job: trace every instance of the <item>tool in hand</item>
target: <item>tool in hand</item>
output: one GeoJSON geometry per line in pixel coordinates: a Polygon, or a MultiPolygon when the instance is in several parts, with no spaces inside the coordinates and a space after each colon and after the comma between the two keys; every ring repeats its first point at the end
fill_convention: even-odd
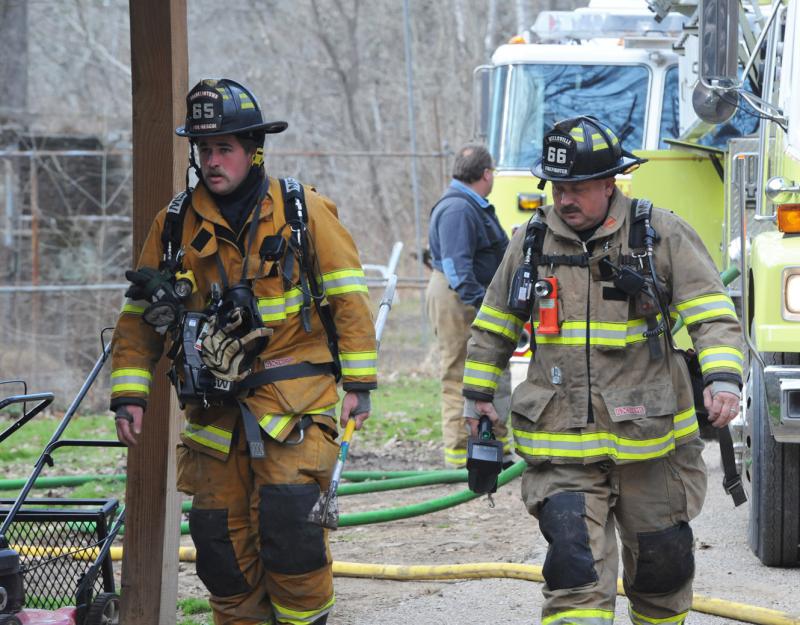
{"type": "MultiPolygon", "coordinates": [[[[308,521],[326,528],[334,530],[338,528],[339,517],[337,492],[340,478],[347,455],[355,427],[355,420],[352,416],[346,426],[340,445],[340,450],[328,490],[322,494],[309,513],[308,521]]],[[[380,304],[375,326],[377,344],[379,349],[381,337],[394,297],[397,281],[397,275],[392,275],[389,279],[380,304]]]]}
{"type": "Polygon", "coordinates": [[[468,485],[471,491],[478,494],[488,494],[490,507],[495,507],[490,494],[496,492],[498,476],[503,467],[503,444],[495,439],[492,428],[492,423],[488,416],[482,415],[479,420],[478,431],[478,437],[468,437],[467,457],[468,485]]]}

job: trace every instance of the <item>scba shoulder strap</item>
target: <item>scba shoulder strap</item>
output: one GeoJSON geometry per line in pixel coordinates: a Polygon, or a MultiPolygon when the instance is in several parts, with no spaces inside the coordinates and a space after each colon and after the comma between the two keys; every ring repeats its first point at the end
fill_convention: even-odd
{"type": "Polygon", "coordinates": [[[162,250],[162,268],[165,266],[176,265],[168,268],[175,269],[177,265],[177,259],[178,253],[181,247],[182,239],[183,222],[189,205],[191,204],[191,196],[193,189],[187,186],[187,189],[178,193],[171,201],[167,208],[164,227],[161,234],[162,250]]]}
{"type": "MultiPolygon", "coordinates": [[[[547,225],[542,216],[541,211],[537,211],[528,222],[523,247],[523,253],[526,257],[530,251],[534,266],[553,265],[570,265],[583,267],[588,266],[588,259],[583,255],[542,255],[544,240],[547,230],[547,225]]],[[[651,221],[653,205],[651,201],[644,199],[632,199],[630,216],[631,222],[629,233],[628,244],[630,250],[639,250],[645,248],[646,228],[651,221]]]]}
{"type": "Polygon", "coordinates": [[[300,284],[303,295],[303,302],[300,313],[304,328],[308,333],[311,329],[309,311],[312,299],[327,336],[327,344],[333,360],[334,375],[338,382],[341,377],[341,368],[338,345],[338,334],[330,307],[325,300],[324,284],[312,258],[309,242],[308,223],[308,213],[303,186],[295,178],[282,178],[280,182],[284,205],[284,216],[286,224],[290,227],[289,249],[284,257],[283,277],[286,282],[291,280],[293,271],[292,264],[295,257],[298,261],[300,284]]]}
{"type": "Polygon", "coordinates": [[[644,249],[646,245],[645,243],[646,229],[647,224],[652,222],[651,218],[653,205],[651,201],[644,199],[632,199],[630,217],[631,221],[628,244],[630,250],[644,249]]]}

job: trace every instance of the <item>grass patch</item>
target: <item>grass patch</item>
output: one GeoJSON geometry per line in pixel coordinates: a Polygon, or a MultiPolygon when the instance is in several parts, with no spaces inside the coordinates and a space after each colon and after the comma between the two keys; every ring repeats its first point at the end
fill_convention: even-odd
{"type": "MultiPolygon", "coordinates": [[[[39,416],[28,422],[6,440],[0,448],[0,464],[21,462],[32,464],[39,456],[59,425],[61,417],[52,417],[46,418],[39,416]]],[[[108,473],[108,468],[116,466],[125,456],[125,451],[119,448],[109,448],[63,447],[52,453],[57,467],[62,464],[79,466],[88,462],[104,469],[108,473]]],[[[116,436],[113,418],[109,415],[91,415],[87,416],[75,416],[60,439],[97,440],[116,441],[116,436]]]]}
{"type": "Polygon", "coordinates": [[[424,441],[441,439],[440,405],[440,381],[435,378],[410,375],[403,377],[394,382],[382,384],[372,395],[372,413],[364,429],[359,434],[360,439],[380,445],[391,439],[400,439],[424,441]]]}
{"type": "Polygon", "coordinates": [[[210,613],[211,609],[207,599],[187,598],[178,601],[178,607],[184,615],[194,615],[206,613],[210,613]]]}

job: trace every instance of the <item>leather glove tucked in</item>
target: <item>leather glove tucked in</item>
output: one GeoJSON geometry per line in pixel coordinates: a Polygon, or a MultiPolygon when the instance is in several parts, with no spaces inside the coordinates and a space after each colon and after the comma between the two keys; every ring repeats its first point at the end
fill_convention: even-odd
{"type": "Polygon", "coordinates": [[[217,378],[233,382],[242,380],[249,374],[249,367],[241,372],[243,360],[248,356],[248,346],[255,341],[272,334],[272,328],[258,328],[238,338],[234,333],[242,324],[241,312],[237,309],[230,314],[230,322],[222,328],[218,326],[219,318],[215,315],[209,318],[208,323],[211,329],[203,338],[201,342],[201,359],[217,378]]]}
{"type": "Polygon", "coordinates": [[[142,317],[145,322],[157,328],[171,328],[179,320],[181,312],[181,298],[175,293],[173,276],[168,273],[149,267],[143,267],[134,271],[126,271],[125,276],[132,284],[125,292],[125,296],[134,300],[143,300],[151,303],[143,313],[142,317]]]}

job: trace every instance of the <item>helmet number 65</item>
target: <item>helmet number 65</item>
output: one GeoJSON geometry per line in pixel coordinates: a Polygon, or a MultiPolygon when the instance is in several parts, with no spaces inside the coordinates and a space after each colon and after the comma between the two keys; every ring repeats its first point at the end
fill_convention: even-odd
{"type": "Polygon", "coordinates": [[[214,119],[214,107],[212,102],[195,102],[192,106],[192,119],[214,119]]]}
{"type": "Polygon", "coordinates": [[[549,146],[547,152],[547,161],[552,162],[559,164],[565,164],[567,161],[567,152],[566,148],[558,148],[553,146],[549,146]]]}

